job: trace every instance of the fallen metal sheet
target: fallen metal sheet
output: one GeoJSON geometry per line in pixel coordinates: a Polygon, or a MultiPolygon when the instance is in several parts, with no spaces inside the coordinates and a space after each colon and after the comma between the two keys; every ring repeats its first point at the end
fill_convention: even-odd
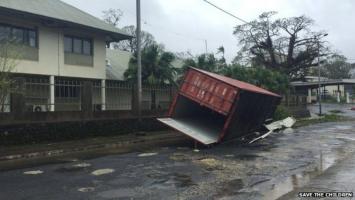
{"type": "Polygon", "coordinates": [[[292,117],[288,117],[283,120],[276,121],[271,123],[267,125],[265,125],[266,128],[271,131],[277,130],[283,128],[283,127],[290,128],[295,124],[296,120],[296,119],[292,117]]]}
{"type": "Polygon", "coordinates": [[[220,131],[218,127],[207,125],[204,121],[188,118],[179,119],[167,118],[158,118],[159,121],[181,132],[202,143],[206,145],[211,144],[218,142],[218,134],[220,131]]]}
{"type": "Polygon", "coordinates": [[[290,128],[296,123],[296,119],[292,117],[288,117],[283,120],[276,121],[264,126],[269,130],[266,134],[263,134],[262,136],[255,138],[248,143],[250,144],[258,140],[263,139],[270,135],[273,131],[281,129],[285,127],[286,128],[290,128]]]}

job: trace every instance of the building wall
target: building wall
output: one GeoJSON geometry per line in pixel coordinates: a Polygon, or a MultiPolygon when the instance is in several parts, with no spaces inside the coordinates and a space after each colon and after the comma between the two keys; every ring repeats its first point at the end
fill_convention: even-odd
{"type": "Polygon", "coordinates": [[[106,52],[105,41],[105,36],[97,33],[85,33],[81,31],[67,30],[64,28],[57,28],[47,27],[38,22],[30,22],[23,19],[15,19],[0,15],[0,23],[2,23],[30,28],[37,28],[38,32],[38,55],[39,53],[38,61],[24,60],[20,60],[13,71],[16,73],[32,74],[61,76],[87,78],[104,79],[106,78],[105,65],[106,52]],[[93,41],[93,66],[82,66],[68,65],[64,63],[64,34],[74,35],[80,37],[90,37],[93,41]]]}

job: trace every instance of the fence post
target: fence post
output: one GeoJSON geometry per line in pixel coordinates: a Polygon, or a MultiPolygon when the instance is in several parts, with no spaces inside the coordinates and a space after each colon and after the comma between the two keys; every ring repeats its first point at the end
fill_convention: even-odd
{"type": "Polygon", "coordinates": [[[101,95],[101,109],[102,111],[106,110],[106,81],[107,80],[103,79],[101,81],[101,91],[100,89],[101,95]]]}
{"type": "Polygon", "coordinates": [[[82,86],[81,99],[81,111],[86,112],[92,114],[93,110],[93,102],[92,98],[93,96],[93,83],[90,81],[84,81],[82,86]]]}
{"type": "Polygon", "coordinates": [[[131,109],[134,114],[138,114],[138,101],[137,92],[136,92],[138,89],[137,84],[133,84],[132,87],[132,105],[131,109]]]}
{"type": "Polygon", "coordinates": [[[11,94],[10,101],[11,109],[10,109],[13,114],[14,114],[15,118],[21,118],[26,110],[25,90],[26,85],[25,84],[25,78],[15,78],[15,89],[11,94]]]}
{"type": "Polygon", "coordinates": [[[48,109],[52,112],[55,111],[55,78],[52,74],[49,78],[49,85],[50,91],[49,89],[50,93],[49,95],[50,99],[50,107],[49,105],[50,109],[48,109]]]}

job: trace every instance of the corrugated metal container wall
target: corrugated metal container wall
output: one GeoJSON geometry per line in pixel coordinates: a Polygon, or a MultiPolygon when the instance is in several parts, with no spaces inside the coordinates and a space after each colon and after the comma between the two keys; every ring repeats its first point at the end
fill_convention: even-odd
{"type": "Polygon", "coordinates": [[[158,120],[204,144],[210,144],[220,142],[225,139],[229,139],[241,136],[260,127],[266,119],[272,117],[275,110],[281,99],[279,95],[253,85],[233,79],[198,69],[193,68],[189,68],[185,75],[179,91],[172,104],[169,111],[169,118],[163,118],[158,120]]]}
{"type": "Polygon", "coordinates": [[[211,77],[194,70],[189,70],[187,73],[180,90],[180,94],[181,94],[198,102],[202,105],[210,108],[215,111],[225,115],[228,115],[235,100],[235,98],[238,92],[238,89],[211,77]]]}

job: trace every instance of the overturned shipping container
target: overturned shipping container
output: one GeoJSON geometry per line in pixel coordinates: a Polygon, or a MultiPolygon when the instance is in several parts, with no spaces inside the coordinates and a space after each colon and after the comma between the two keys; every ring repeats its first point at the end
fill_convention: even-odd
{"type": "Polygon", "coordinates": [[[189,68],[185,75],[179,91],[172,104],[169,111],[168,118],[159,118],[158,120],[167,125],[179,131],[204,144],[211,144],[242,136],[260,128],[266,119],[271,118],[275,110],[281,99],[279,95],[253,85],[237,80],[194,68],[189,68]]]}

